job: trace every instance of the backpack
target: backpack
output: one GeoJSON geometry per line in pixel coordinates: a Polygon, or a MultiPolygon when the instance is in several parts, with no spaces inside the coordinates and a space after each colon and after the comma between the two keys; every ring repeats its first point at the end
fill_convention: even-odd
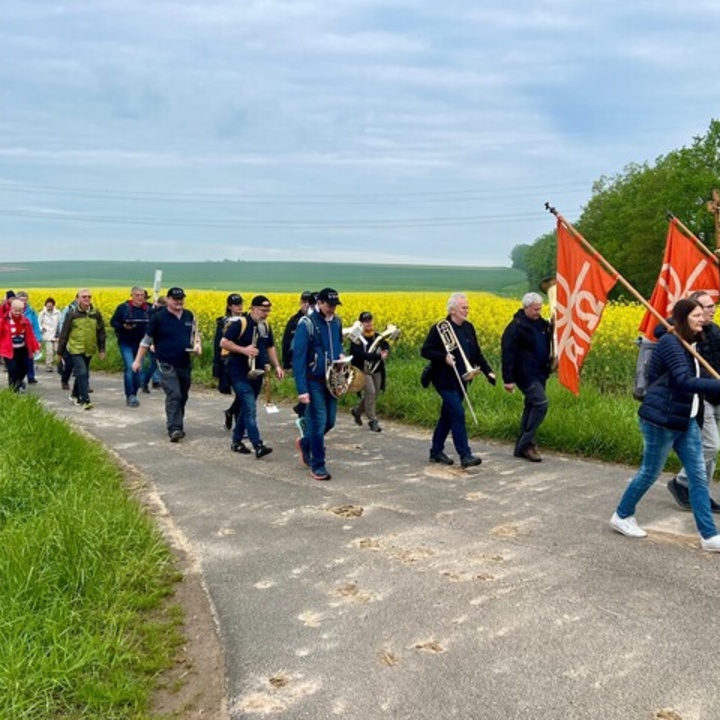
{"type": "Polygon", "coordinates": [[[636,341],[638,348],[638,353],[633,383],[632,395],[634,399],[640,402],[643,401],[649,387],[648,376],[650,362],[656,343],[644,337],[639,337],[636,341]]]}

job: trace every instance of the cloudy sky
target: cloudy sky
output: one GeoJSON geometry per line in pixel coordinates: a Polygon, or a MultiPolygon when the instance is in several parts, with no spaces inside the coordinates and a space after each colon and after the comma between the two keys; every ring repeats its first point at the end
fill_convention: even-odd
{"type": "Polygon", "coordinates": [[[223,259],[392,262],[434,264],[508,265],[512,246],[533,241],[554,226],[542,203],[549,199],[570,221],[577,218],[599,176],[619,173],[628,163],[651,161],[705,133],[712,118],[720,116],[720,85],[716,77],[720,2],[701,0],[694,3],[612,0],[258,0],[5,0],[0,5],[0,261],[47,259],[219,260],[223,259]]]}

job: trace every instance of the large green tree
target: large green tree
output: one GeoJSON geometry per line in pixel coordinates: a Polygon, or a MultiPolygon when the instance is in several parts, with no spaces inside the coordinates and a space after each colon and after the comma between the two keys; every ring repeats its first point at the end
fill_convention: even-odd
{"type": "MultiPolygon", "coordinates": [[[[661,265],[667,229],[667,213],[672,212],[710,247],[715,248],[715,223],[713,215],[706,208],[713,189],[720,189],[720,121],[712,120],[705,136],[694,138],[692,144],[659,157],[654,163],[630,164],[617,176],[600,178],[594,185],[591,197],[575,226],[596,249],[633,285],[647,298],[652,291],[661,265]]],[[[555,272],[554,238],[544,234],[522,253],[530,287],[536,287],[539,280],[555,272]]]]}

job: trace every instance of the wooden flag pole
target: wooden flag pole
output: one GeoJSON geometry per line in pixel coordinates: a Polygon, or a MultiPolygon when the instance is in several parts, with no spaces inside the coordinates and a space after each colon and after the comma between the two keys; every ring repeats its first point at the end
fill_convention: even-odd
{"type": "Polygon", "coordinates": [[[716,264],[720,266],[720,259],[686,226],[671,212],[667,212],[667,217],[670,221],[674,220],[678,226],[688,238],[692,240],[697,248],[705,255],[713,260],[716,264]]]}
{"type": "MultiPolygon", "coordinates": [[[[563,217],[556,209],[546,202],[544,207],[563,224],[573,236],[606,270],[610,274],[626,288],[633,296],[640,303],[666,328],[668,332],[674,333],[675,329],[627,280],[574,228],[572,224],[563,217]]],[[[683,346],[708,372],[714,378],[720,380],[720,374],[683,338],[676,334],[676,336],[683,346]]]]}

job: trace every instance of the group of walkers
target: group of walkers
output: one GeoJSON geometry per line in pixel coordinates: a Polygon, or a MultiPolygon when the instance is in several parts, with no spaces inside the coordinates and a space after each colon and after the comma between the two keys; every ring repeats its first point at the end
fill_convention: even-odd
{"type": "MultiPolygon", "coordinates": [[[[253,297],[247,310],[239,292],[228,295],[225,313],[217,319],[213,350],[213,372],[221,392],[235,395],[224,415],[225,428],[232,430],[231,451],[261,459],[273,451],[262,439],[257,419],[257,400],[271,373],[279,380],[292,374],[297,394],[295,409],[300,436],[295,445],[312,478],[323,482],[332,479],[326,463],[325,436],[336,424],[339,383],[351,367],[362,378],[357,401],[349,410],[354,422],[374,432],[382,432],[376,409],[377,396],[385,389],[390,347],[384,336],[375,330],[371,311],[362,311],[355,324],[357,332],[345,332],[335,309],[342,304],[337,290],[329,288],[302,292],[298,309],[284,327],[280,358],[269,321],[273,303],[265,294],[253,297]]],[[[719,449],[720,381],[704,374],[692,350],[696,349],[714,369],[720,370],[720,328],[713,322],[715,303],[707,292],[699,292],[674,304],[668,333],[661,325],[649,368],[648,387],[638,413],[644,444],[642,464],[623,494],[610,521],[611,528],[630,538],[647,536],[634,517],[638,503],[659,476],[672,449],[683,463],[683,470],[667,484],[677,504],[693,513],[703,550],[720,553],[720,539],[713,518],[720,506],[708,495],[719,449]]],[[[110,320],[124,366],[123,382],[127,406],[139,407],[138,395],[160,385],[165,393],[166,430],[174,444],[185,438],[184,416],[191,385],[192,356],[203,352],[196,317],[184,306],[186,295],[182,288],[172,287],[152,305],[143,287],[133,287],[129,299],[118,306],[110,320]]],[[[29,305],[27,293],[9,291],[0,309],[0,355],[4,358],[10,389],[21,394],[34,381],[35,360],[44,348],[46,370],[51,373],[57,360],[63,389],[69,389],[70,373],[75,377],[69,399],[86,410],[91,409],[89,371],[92,356],[105,357],[106,329],[101,313],[93,306],[91,291],[81,288],[72,303],[61,312],[50,297],[38,317],[29,305]]],[[[474,414],[467,391],[473,379],[481,374],[494,386],[498,379],[482,351],[469,316],[470,308],[466,294],[453,292],[447,303],[447,316],[431,326],[420,352],[428,362],[420,382],[426,387],[432,386],[442,401],[432,437],[428,461],[450,467],[456,461],[445,452],[449,435],[462,468],[478,467],[483,460],[470,449],[464,408],[474,414]]],[[[533,463],[543,461],[535,437],[548,411],[546,385],[552,369],[553,330],[550,322],[541,316],[543,298],[533,291],[522,298],[521,305],[503,332],[501,343],[502,381],[506,392],[520,391],[525,399],[513,455],[533,463]]]]}

